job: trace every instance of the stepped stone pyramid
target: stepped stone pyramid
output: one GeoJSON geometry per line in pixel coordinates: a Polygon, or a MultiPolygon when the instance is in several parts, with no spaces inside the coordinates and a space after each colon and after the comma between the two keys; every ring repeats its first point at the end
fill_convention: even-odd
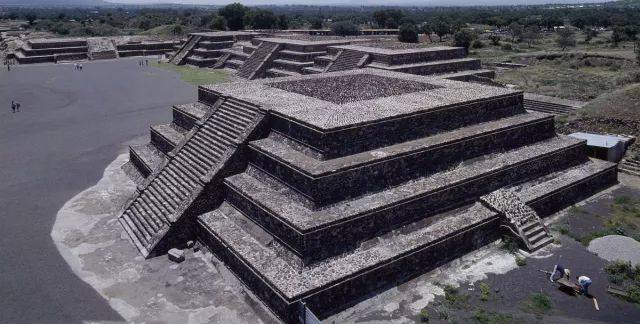
{"type": "Polygon", "coordinates": [[[82,38],[54,38],[50,39],[33,39],[29,40],[18,50],[14,54],[17,61],[21,64],[41,63],[48,62],[54,62],[66,60],[79,60],[88,58],[88,47],[87,40],[82,38]]]}
{"type": "Polygon", "coordinates": [[[174,122],[188,129],[172,148],[159,146],[167,154],[164,161],[150,173],[130,202],[125,206],[119,220],[143,256],[154,256],[189,239],[198,239],[216,255],[284,322],[298,322],[301,301],[321,319],[497,239],[503,233],[511,233],[522,240],[524,247],[534,251],[551,242],[541,218],[589,196],[617,182],[616,164],[587,158],[585,151],[587,142],[555,134],[553,115],[524,110],[522,92],[491,86],[368,68],[357,70],[202,86],[198,87],[199,103],[187,106],[199,109],[184,124],[182,112],[174,116],[174,122]]]}
{"type": "Polygon", "coordinates": [[[264,35],[265,34],[254,32],[233,31],[231,32],[214,32],[192,33],[187,40],[171,57],[171,62],[178,65],[184,64],[188,64],[200,67],[222,67],[226,61],[242,62],[250,55],[243,52],[237,43],[242,44],[255,37],[264,35]]]}
{"type": "Polygon", "coordinates": [[[302,40],[279,37],[266,37],[257,33],[241,32],[192,33],[187,42],[172,58],[174,64],[189,64],[201,67],[228,68],[237,70],[237,76],[251,80],[260,78],[285,77],[358,69],[366,67],[421,75],[452,74],[452,77],[462,80],[474,77],[493,78],[495,72],[481,68],[480,60],[466,57],[466,49],[459,47],[430,47],[402,49],[377,47],[366,38],[353,38],[318,40],[302,40]]]}

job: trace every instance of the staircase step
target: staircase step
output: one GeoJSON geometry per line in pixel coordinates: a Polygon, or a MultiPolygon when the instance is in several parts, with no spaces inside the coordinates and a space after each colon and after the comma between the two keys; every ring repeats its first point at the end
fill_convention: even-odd
{"type": "Polygon", "coordinates": [[[275,68],[271,68],[266,71],[267,77],[286,77],[299,76],[300,74],[301,73],[280,69],[275,68]]]}
{"type": "Polygon", "coordinates": [[[324,72],[324,68],[314,66],[312,67],[306,67],[302,69],[302,73],[305,74],[317,74],[322,73],[324,72]]]}
{"type": "Polygon", "coordinates": [[[531,237],[544,231],[544,229],[539,223],[538,226],[535,226],[523,231],[524,235],[529,238],[530,237],[531,237]]]}
{"type": "Polygon", "coordinates": [[[528,240],[532,246],[536,244],[539,241],[546,237],[548,237],[547,233],[544,231],[542,231],[529,237],[527,237],[528,240]]]}
{"type": "Polygon", "coordinates": [[[554,242],[554,238],[552,237],[547,237],[541,240],[540,240],[531,247],[531,251],[529,252],[534,252],[544,247],[549,244],[553,243],[554,242]]]}
{"type": "Polygon", "coordinates": [[[144,177],[149,176],[153,171],[159,167],[166,157],[162,152],[157,149],[151,144],[145,144],[141,145],[133,145],[129,147],[130,156],[130,160],[132,163],[144,177]]]}

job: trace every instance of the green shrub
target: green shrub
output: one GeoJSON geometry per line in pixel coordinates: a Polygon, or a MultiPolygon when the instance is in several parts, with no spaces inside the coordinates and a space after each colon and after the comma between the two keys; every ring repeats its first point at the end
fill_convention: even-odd
{"type": "Polygon", "coordinates": [[[484,48],[485,46],[485,45],[481,40],[477,39],[473,41],[471,45],[471,48],[477,49],[480,48],[484,48]]]}
{"type": "Polygon", "coordinates": [[[511,43],[504,43],[501,47],[502,50],[508,51],[512,51],[513,49],[513,47],[511,43]]]}
{"type": "Polygon", "coordinates": [[[527,264],[526,259],[520,256],[516,256],[516,260],[515,260],[517,265],[523,267],[521,266],[525,266],[527,264]]]}
{"type": "Polygon", "coordinates": [[[403,23],[399,28],[398,40],[401,42],[408,43],[418,43],[419,39],[418,36],[418,31],[417,27],[413,24],[407,23],[403,23]]]}
{"type": "Polygon", "coordinates": [[[332,32],[336,35],[339,36],[348,36],[359,35],[360,31],[359,27],[349,21],[341,21],[334,23],[331,27],[332,32]]]}
{"type": "Polygon", "coordinates": [[[479,284],[480,296],[480,300],[483,301],[488,301],[490,296],[490,287],[487,283],[483,282],[479,284]]]}
{"type": "Polygon", "coordinates": [[[422,309],[419,314],[419,318],[421,322],[428,322],[429,320],[429,313],[427,309],[422,309]]]}
{"type": "Polygon", "coordinates": [[[536,293],[531,296],[530,301],[530,309],[537,313],[545,313],[552,309],[553,305],[551,299],[547,294],[543,293],[536,293]]]}

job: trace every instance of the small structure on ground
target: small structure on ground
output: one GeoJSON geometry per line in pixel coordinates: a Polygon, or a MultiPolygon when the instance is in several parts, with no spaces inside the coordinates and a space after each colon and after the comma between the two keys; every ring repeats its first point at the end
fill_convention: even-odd
{"type": "Polygon", "coordinates": [[[579,132],[568,135],[571,137],[586,140],[587,142],[587,154],[592,157],[613,162],[619,162],[625,154],[626,144],[630,139],[626,137],[622,137],[614,135],[607,135],[579,132]]]}

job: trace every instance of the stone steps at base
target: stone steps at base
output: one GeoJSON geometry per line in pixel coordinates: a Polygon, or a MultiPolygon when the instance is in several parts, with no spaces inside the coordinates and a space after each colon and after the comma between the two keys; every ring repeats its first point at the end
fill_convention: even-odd
{"type": "Polygon", "coordinates": [[[173,150],[176,146],[184,137],[186,133],[186,130],[177,128],[171,124],[159,124],[157,125],[152,125],[150,128],[151,142],[157,149],[166,154],[173,150]]]}
{"type": "Polygon", "coordinates": [[[205,104],[199,102],[195,102],[186,104],[174,105],[172,109],[173,117],[173,123],[178,126],[184,129],[188,130],[192,129],[196,122],[204,117],[206,113],[211,107],[205,104]]]}
{"type": "Polygon", "coordinates": [[[213,65],[217,62],[218,58],[216,57],[217,58],[200,57],[195,55],[191,55],[183,59],[185,64],[193,65],[199,67],[208,67],[213,65]]]}
{"type": "Polygon", "coordinates": [[[244,61],[236,59],[230,59],[225,62],[225,67],[231,68],[236,70],[240,68],[244,63],[244,61]]]}
{"type": "Polygon", "coordinates": [[[163,153],[155,148],[152,144],[148,143],[149,144],[137,145],[133,145],[129,147],[129,152],[130,160],[136,168],[144,177],[148,177],[153,171],[159,167],[166,157],[163,153]]]}
{"type": "Polygon", "coordinates": [[[639,176],[640,178],[640,172],[635,170],[624,167],[620,167],[619,170],[620,172],[631,175],[635,176],[639,176]]]}
{"type": "Polygon", "coordinates": [[[289,71],[275,68],[271,68],[266,71],[266,77],[282,77],[299,76],[300,74],[301,73],[289,71]]]}
{"type": "Polygon", "coordinates": [[[250,167],[246,172],[226,178],[227,195],[226,200],[285,243],[307,263],[343,252],[359,242],[369,239],[377,234],[416,220],[419,217],[474,200],[480,196],[504,186],[529,180],[551,172],[575,165],[584,156],[585,142],[565,137],[557,137],[501,153],[492,154],[469,160],[463,161],[455,168],[420,177],[393,187],[317,209],[302,203],[306,200],[296,192],[260,170],[250,167]],[[327,240],[331,240],[336,244],[326,245],[327,240]]]}
{"type": "Polygon", "coordinates": [[[311,66],[313,67],[306,67],[302,69],[302,74],[315,74],[324,73],[324,68],[322,68],[315,66],[311,66]]]}
{"type": "Polygon", "coordinates": [[[265,240],[268,236],[256,235],[256,229],[248,232],[242,222],[243,217],[234,207],[224,204],[215,211],[198,217],[199,237],[272,311],[286,322],[295,322],[298,301],[304,300],[312,311],[322,318],[382,291],[428,271],[497,238],[498,215],[478,204],[429,218],[427,222],[417,222],[366,243],[354,250],[321,263],[303,268],[283,254],[277,242],[265,240]]]}

